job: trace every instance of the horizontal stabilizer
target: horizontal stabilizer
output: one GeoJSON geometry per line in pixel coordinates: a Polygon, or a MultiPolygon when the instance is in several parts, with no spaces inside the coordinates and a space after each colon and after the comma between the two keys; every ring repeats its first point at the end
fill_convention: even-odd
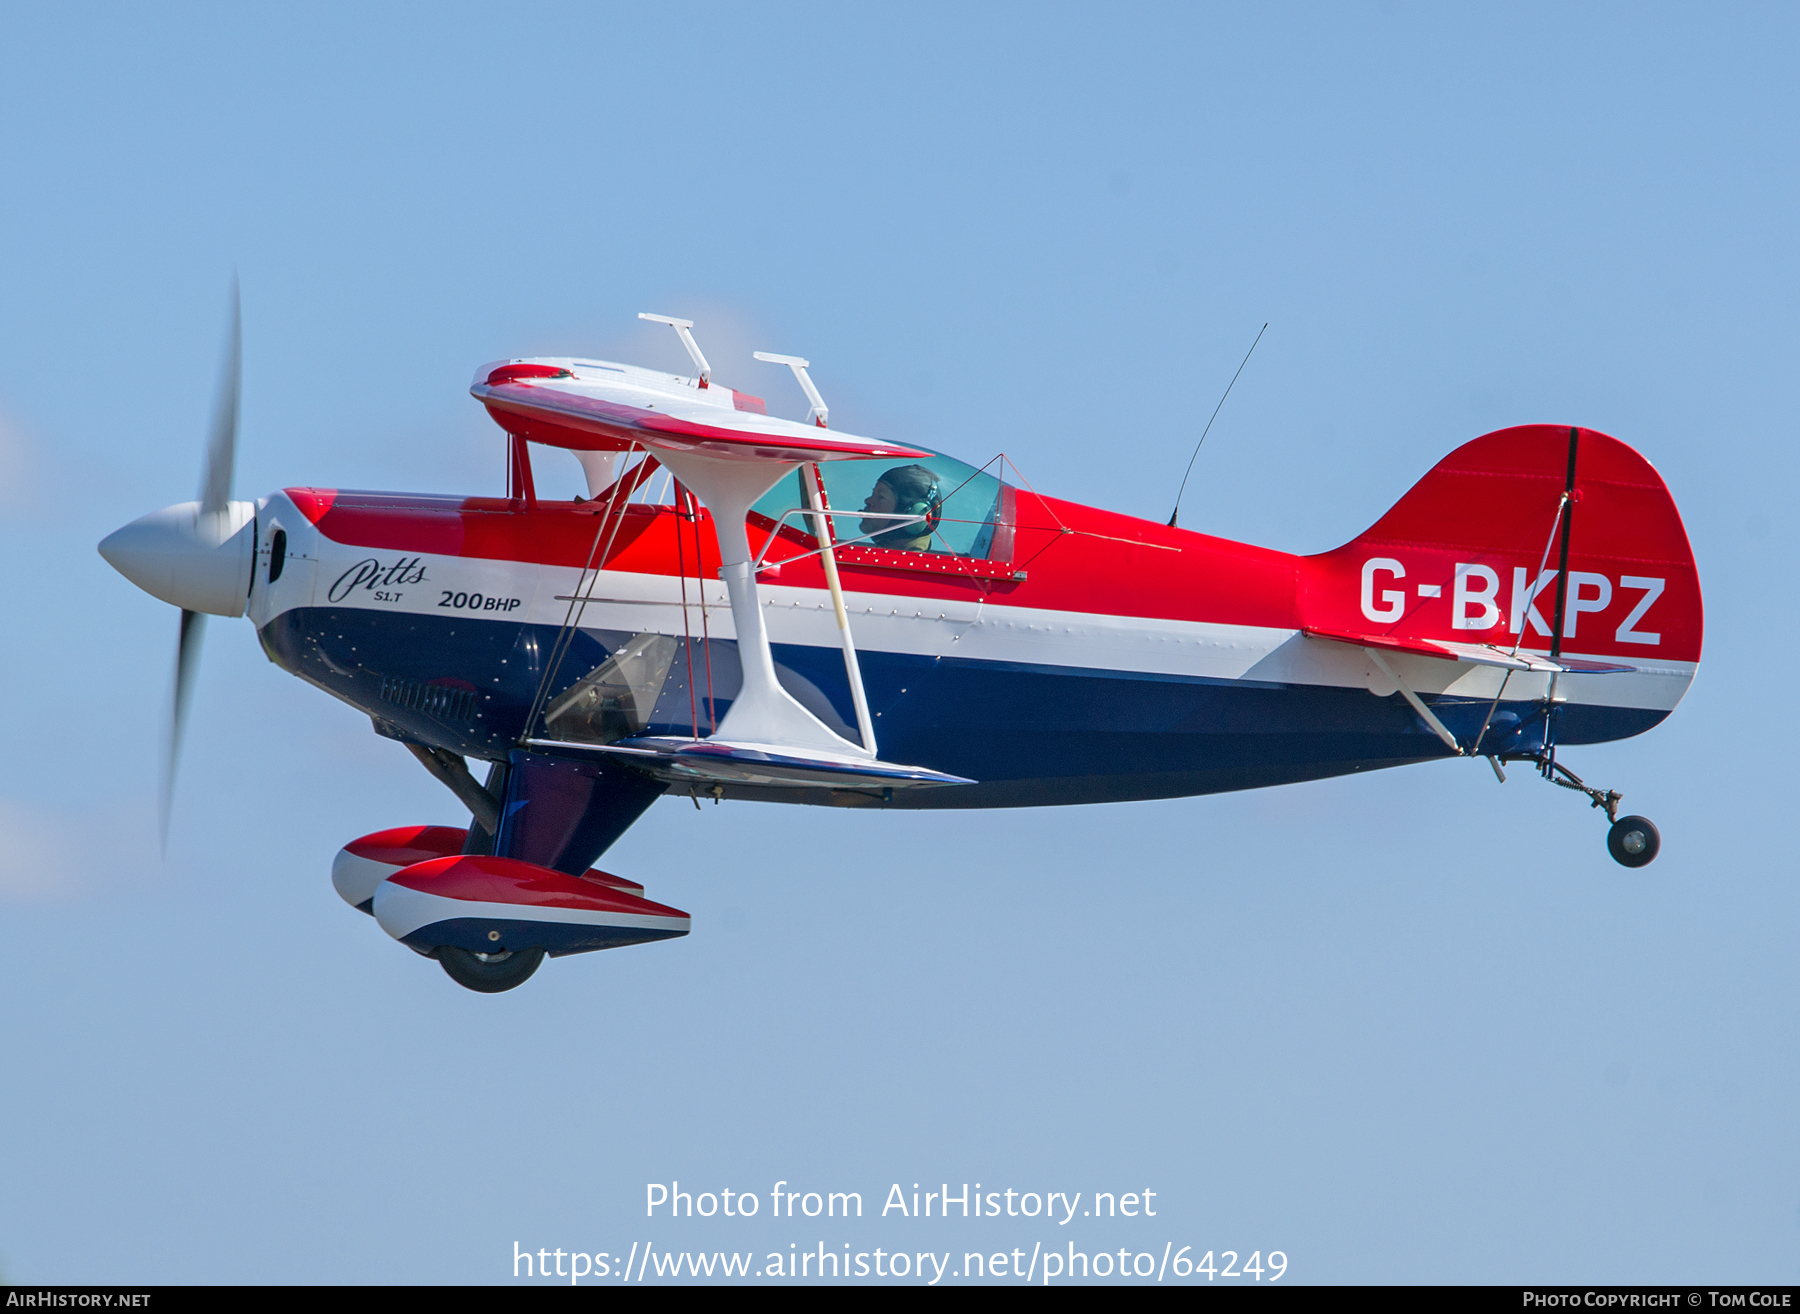
{"type": "Polygon", "coordinates": [[[1629,673],[1638,669],[1628,665],[1561,656],[1554,661],[1543,655],[1522,649],[1515,653],[1491,645],[1365,634],[1306,627],[1301,631],[1308,637],[1418,656],[1500,668],[1549,674],[1562,673],[1590,674],[1629,673]]]}
{"type": "Polygon", "coordinates": [[[920,767],[890,763],[867,757],[752,742],[639,736],[606,744],[573,744],[549,740],[529,740],[533,747],[561,750],[578,749],[628,758],[634,765],[672,783],[741,784],[794,788],[882,789],[971,784],[972,780],[920,767]]]}

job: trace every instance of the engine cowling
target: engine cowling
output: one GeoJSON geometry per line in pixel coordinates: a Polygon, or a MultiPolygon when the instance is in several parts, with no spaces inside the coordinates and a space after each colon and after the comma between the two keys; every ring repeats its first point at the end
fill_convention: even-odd
{"type": "MultiPolygon", "coordinates": [[[[333,859],[332,884],[342,898],[357,910],[372,913],[372,899],[381,882],[407,867],[436,858],[461,855],[467,839],[467,828],[422,825],[392,828],[360,837],[346,844],[333,859]]],[[[644,886],[591,868],[585,878],[642,898],[644,886]]]]}
{"type": "Polygon", "coordinates": [[[482,955],[540,948],[555,957],[688,935],[691,918],[683,911],[646,900],[598,877],[600,872],[578,877],[514,859],[459,854],[413,864],[379,882],[371,904],[378,923],[393,937],[424,954],[448,945],[482,955]]]}

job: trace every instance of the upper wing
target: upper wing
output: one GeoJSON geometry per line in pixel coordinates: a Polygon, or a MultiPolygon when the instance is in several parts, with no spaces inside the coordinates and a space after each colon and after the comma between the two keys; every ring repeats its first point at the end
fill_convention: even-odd
{"type": "Polygon", "coordinates": [[[694,381],[612,363],[561,358],[543,358],[485,366],[470,389],[503,428],[539,443],[581,450],[624,450],[629,446],[739,460],[809,461],[881,457],[916,458],[929,453],[761,414],[759,401],[721,386],[701,387],[694,381]]]}

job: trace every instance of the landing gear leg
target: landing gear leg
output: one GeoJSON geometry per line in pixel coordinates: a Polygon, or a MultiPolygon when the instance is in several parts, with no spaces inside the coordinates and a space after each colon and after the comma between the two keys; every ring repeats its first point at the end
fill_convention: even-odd
{"type": "Polygon", "coordinates": [[[1580,777],[1557,761],[1553,749],[1526,759],[1535,763],[1541,775],[1553,784],[1582,793],[1589,798],[1592,807],[1602,809],[1611,824],[1607,839],[1608,851],[1615,861],[1626,867],[1636,868],[1648,865],[1660,852],[1660,836],[1656,826],[1645,817],[1633,815],[1618,817],[1618,807],[1623,795],[1617,790],[1600,790],[1585,783],[1580,777]]]}

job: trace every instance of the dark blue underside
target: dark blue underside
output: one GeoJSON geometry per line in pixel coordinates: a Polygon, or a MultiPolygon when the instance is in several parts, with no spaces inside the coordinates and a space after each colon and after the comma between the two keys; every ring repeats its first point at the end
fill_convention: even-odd
{"type": "Polygon", "coordinates": [[[488,953],[543,948],[553,957],[675,938],[688,932],[593,926],[519,919],[455,918],[423,926],[403,941],[411,947],[426,952],[445,945],[479,953],[488,953]],[[493,931],[500,932],[499,940],[489,938],[493,931]]]}
{"type": "MultiPolygon", "coordinates": [[[[975,785],[895,791],[891,801],[869,794],[728,787],[727,796],[847,805],[937,808],[1050,805],[1196,795],[1314,779],[1451,756],[1450,751],[1397,693],[1382,699],[1362,690],[864,652],[859,655],[882,757],[971,778],[975,785]]],[[[516,744],[557,635],[555,627],[313,607],[286,612],[260,634],[271,659],[405,735],[466,755],[500,762],[516,744]]],[[[854,738],[852,706],[839,650],[780,645],[773,647],[784,685],[827,723],[854,738]]],[[[677,655],[643,733],[684,735],[709,730],[705,647],[696,640],[691,646],[695,679],[690,693],[686,644],[677,655]]],[[[1563,745],[1611,741],[1648,731],[1667,714],[1653,710],[1564,705],[1555,711],[1554,740],[1563,745]]],[[[1543,748],[1546,724],[1541,703],[1502,702],[1481,748],[1482,753],[1525,754],[1543,748]]],[[[551,698],[599,665],[628,633],[578,633],[551,682],[551,698]]],[[[722,718],[739,681],[735,643],[715,640],[710,645],[713,714],[722,718]]],[[[1465,743],[1488,716],[1487,700],[1428,698],[1435,714],[1465,743]]]]}

